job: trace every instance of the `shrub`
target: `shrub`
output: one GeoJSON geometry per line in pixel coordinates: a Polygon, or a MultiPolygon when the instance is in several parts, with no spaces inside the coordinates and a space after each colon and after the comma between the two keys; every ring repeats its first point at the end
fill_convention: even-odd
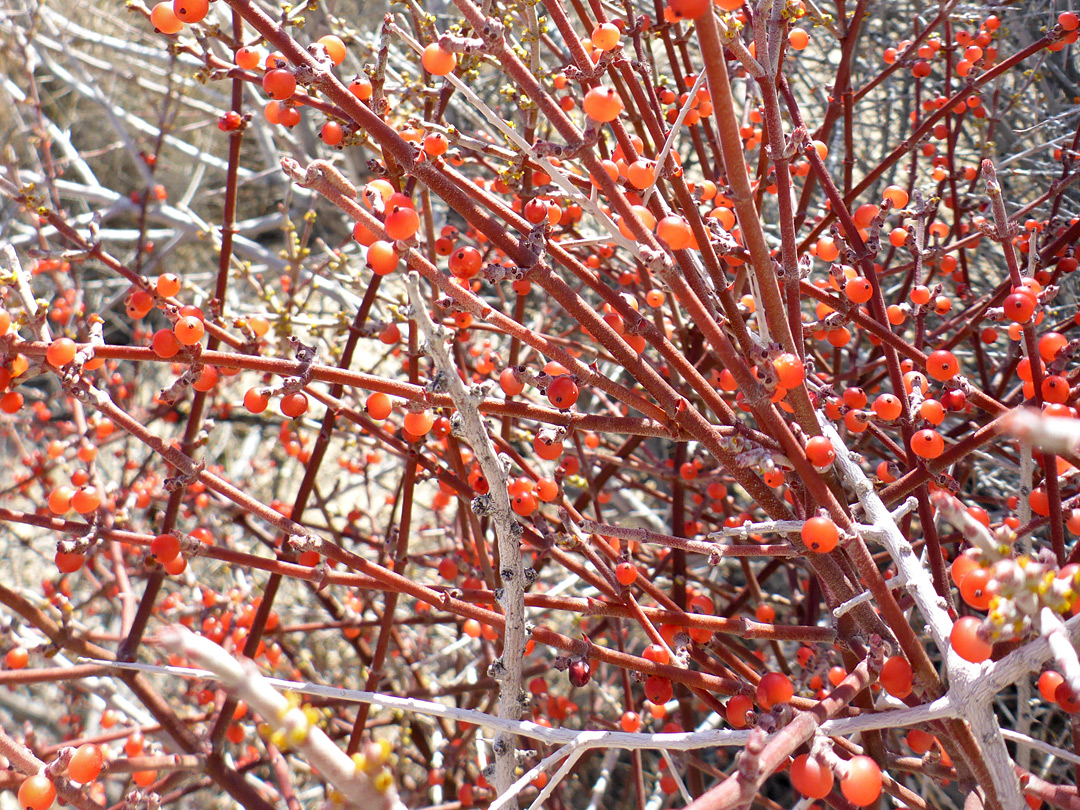
{"type": "Polygon", "coordinates": [[[368,26],[323,3],[279,6],[255,0],[130,3],[128,17],[48,2],[4,16],[3,275],[0,279],[0,428],[5,458],[0,536],[10,573],[0,585],[2,681],[21,695],[0,709],[1,743],[21,805],[99,807],[127,800],[237,802],[245,806],[456,806],[528,803],[724,807],[815,799],[869,807],[883,791],[902,807],[1078,805],[1065,734],[1080,706],[1080,575],[1075,270],[1078,215],[1074,72],[1077,15],[1039,6],[773,2],[568,3],[402,4],[368,26]],[[13,721],[31,719],[36,728],[15,740],[13,721]]]}

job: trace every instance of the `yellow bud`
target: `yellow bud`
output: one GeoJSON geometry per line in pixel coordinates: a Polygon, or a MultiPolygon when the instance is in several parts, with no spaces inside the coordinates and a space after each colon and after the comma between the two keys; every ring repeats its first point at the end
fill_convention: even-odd
{"type": "Polygon", "coordinates": [[[359,752],[352,754],[351,759],[358,771],[366,772],[368,769],[368,758],[362,753],[359,752]]]}
{"type": "Polygon", "coordinates": [[[393,779],[392,775],[389,771],[384,769],[373,779],[373,784],[376,790],[382,793],[390,789],[393,783],[393,779]]]}
{"type": "Polygon", "coordinates": [[[297,727],[289,730],[288,735],[289,742],[294,745],[301,745],[306,741],[309,731],[307,727],[297,727]]]}
{"type": "Polygon", "coordinates": [[[393,747],[389,741],[384,739],[376,741],[377,754],[375,755],[378,759],[380,765],[385,764],[389,759],[393,751],[393,747]]]}

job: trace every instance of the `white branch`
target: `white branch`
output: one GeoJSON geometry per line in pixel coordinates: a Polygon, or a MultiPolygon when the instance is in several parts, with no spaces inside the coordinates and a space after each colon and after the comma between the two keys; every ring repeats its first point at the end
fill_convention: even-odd
{"type": "MultiPolygon", "coordinates": [[[[412,270],[407,277],[407,286],[414,319],[425,338],[427,350],[448,388],[461,420],[461,435],[471,446],[489,484],[490,510],[499,549],[503,598],[499,601],[506,615],[502,654],[496,662],[494,675],[499,685],[499,717],[517,721],[524,707],[521,685],[521,667],[525,645],[525,611],[524,596],[525,580],[520,551],[520,528],[511,511],[506,470],[498,456],[477,406],[483,395],[478,387],[467,390],[446,347],[447,330],[432,321],[420,291],[419,274],[412,270]]],[[[496,788],[500,795],[508,791],[513,784],[516,765],[515,736],[501,731],[495,734],[496,788]]],[[[508,810],[517,810],[515,799],[507,804],[508,810]]]]}
{"type": "Polygon", "coordinates": [[[213,672],[227,692],[246,701],[250,708],[281,735],[286,746],[300,752],[345,798],[346,806],[364,810],[405,810],[398,798],[390,772],[382,767],[390,753],[381,756],[373,750],[367,754],[367,761],[363,767],[341,749],[316,725],[312,723],[302,708],[294,705],[260,674],[253,661],[236,659],[217,644],[188,630],[180,624],[159,631],[157,641],[171,653],[180,655],[213,672]]]}

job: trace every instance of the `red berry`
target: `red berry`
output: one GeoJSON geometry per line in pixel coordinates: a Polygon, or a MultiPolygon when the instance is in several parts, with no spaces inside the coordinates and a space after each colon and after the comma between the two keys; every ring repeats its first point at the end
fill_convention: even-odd
{"type": "Polygon", "coordinates": [[[642,723],[641,717],[638,713],[631,711],[626,711],[622,716],[620,720],[620,726],[626,733],[634,733],[640,730],[642,723]]]}
{"type": "Polygon", "coordinates": [[[1038,688],[1041,695],[1045,700],[1052,702],[1056,701],[1056,691],[1059,685],[1064,682],[1064,677],[1059,673],[1053,670],[1047,670],[1041,674],[1038,683],[1038,688]]]}
{"type": "Polygon", "coordinates": [[[1013,293],[1005,298],[1003,305],[1006,317],[1015,322],[1020,323],[1027,323],[1034,313],[1036,304],[1034,299],[1031,295],[1024,293],[1013,293]]]}
{"type": "Polygon", "coordinates": [[[911,729],[906,736],[906,741],[909,747],[917,754],[921,756],[931,749],[936,739],[932,734],[919,729],[911,729]]]}
{"type": "Polygon", "coordinates": [[[1054,699],[1063,710],[1069,714],[1077,714],[1080,710],[1080,700],[1067,682],[1062,681],[1055,689],[1054,699]]]}
{"type": "Polygon", "coordinates": [[[942,455],[945,448],[944,441],[941,435],[936,431],[932,429],[923,429],[914,434],[911,440],[911,448],[916,455],[926,459],[935,459],[942,455]]]}
{"type": "Polygon", "coordinates": [[[789,773],[793,786],[801,793],[809,798],[820,799],[824,798],[831,792],[834,782],[834,778],[830,769],[815,758],[804,754],[795,758],[790,767],[789,773]]]}
{"type": "Polygon", "coordinates": [[[981,620],[973,616],[964,616],[956,621],[950,635],[950,641],[954,650],[961,658],[974,663],[981,663],[989,658],[993,647],[979,637],[978,632],[981,625],[981,620]]]}
{"type": "Polygon", "coordinates": [[[913,669],[904,656],[893,656],[885,661],[880,674],[880,682],[887,692],[894,697],[902,699],[906,697],[912,692],[913,684],[913,669]]]}
{"type": "Polygon", "coordinates": [[[483,262],[482,254],[475,247],[465,246],[458,249],[452,253],[448,261],[448,266],[452,275],[458,278],[469,279],[476,275],[481,269],[483,262]]]}
{"type": "Polygon", "coordinates": [[[397,205],[387,212],[384,222],[384,229],[391,240],[407,240],[413,237],[419,229],[420,222],[418,213],[411,207],[404,205],[397,205]]]}
{"type": "Polygon", "coordinates": [[[577,659],[571,663],[567,670],[570,683],[575,687],[583,687],[588,683],[591,678],[591,666],[587,659],[577,659]]]}
{"type": "Polygon", "coordinates": [[[567,409],[573,407],[579,397],[579,389],[575,382],[568,376],[561,376],[555,378],[547,388],[547,396],[552,405],[561,409],[567,409]]]}
{"type": "Polygon", "coordinates": [[[57,550],[54,560],[58,570],[63,574],[72,573],[80,569],[84,563],[84,555],[80,553],[67,553],[57,550]]]}
{"type": "Polygon", "coordinates": [[[28,810],[47,810],[54,802],[56,795],[56,789],[53,783],[43,773],[28,778],[19,786],[18,797],[19,806],[28,810]]]}
{"type": "Polygon", "coordinates": [[[808,458],[815,467],[826,467],[831,464],[835,458],[835,451],[831,442],[827,437],[821,436],[814,436],[807,441],[806,448],[806,453],[808,458]]]}
{"type": "Polygon", "coordinates": [[[280,406],[280,410],[283,415],[290,418],[296,418],[303,415],[308,410],[308,401],[306,395],[302,392],[294,392],[284,396],[281,401],[280,406]]]}
{"type": "Polygon", "coordinates": [[[820,553],[826,553],[832,551],[838,543],[839,537],[839,531],[836,525],[831,519],[819,516],[810,519],[805,522],[801,531],[801,537],[804,543],[810,550],[820,553]]]}
{"type": "Polygon", "coordinates": [[[390,397],[384,393],[380,392],[373,392],[368,396],[365,407],[366,411],[371,418],[380,421],[386,419],[392,411],[392,403],[390,397]]]}
{"type": "Polygon", "coordinates": [[[206,17],[209,9],[209,0],[174,0],[173,5],[173,10],[178,20],[184,23],[190,24],[199,22],[206,17]]]}
{"type": "Polygon", "coordinates": [[[780,672],[769,672],[762,677],[757,687],[756,700],[759,706],[765,710],[771,709],[773,706],[788,703],[794,695],[794,688],[790,678],[780,672]]]}
{"type": "Polygon", "coordinates": [[[673,686],[670,680],[661,676],[653,675],[648,678],[645,683],[645,695],[648,700],[655,704],[660,705],[666,704],[673,697],[673,686]]]}
{"type": "Polygon", "coordinates": [[[169,534],[162,534],[155,537],[151,544],[151,553],[163,564],[168,563],[175,559],[179,556],[181,549],[181,545],[179,540],[175,535],[169,534]]]}
{"type": "Polygon", "coordinates": [[[597,122],[604,123],[615,120],[623,110],[623,104],[617,92],[609,87],[598,86],[592,89],[586,94],[582,103],[582,107],[586,115],[597,122]]]}
{"type": "Polygon", "coordinates": [[[728,722],[734,729],[741,729],[749,725],[748,713],[753,709],[753,702],[748,696],[739,694],[734,696],[727,701],[725,714],[728,722]]]}
{"type": "Polygon", "coordinates": [[[276,68],[265,72],[262,83],[264,90],[272,99],[280,101],[285,100],[293,96],[297,86],[295,78],[289,70],[282,68],[276,68]]]}
{"type": "Polygon", "coordinates": [[[264,412],[268,406],[269,402],[269,398],[260,388],[252,388],[245,393],[244,400],[244,406],[251,414],[258,414],[264,412]]]}
{"type": "Polygon", "coordinates": [[[667,649],[662,644],[654,643],[645,648],[642,655],[645,659],[661,665],[667,665],[670,661],[670,656],[667,649]]]}
{"type": "Polygon", "coordinates": [[[841,779],[841,791],[846,798],[858,807],[867,806],[873,803],[881,793],[882,783],[881,769],[874,760],[866,756],[855,756],[848,761],[846,772],[841,779]]]}
{"type": "Polygon", "coordinates": [[[87,742],[76,749],[68,763],[68,774],[73,780],[82,784],[87,784],[94,781],[100,773],[103,763],[103,756],[99,746],[87,742]]]}
{"type": "Polygon", "coordinates": [[[939,350],[931,353],[928,357],[926,363],[926,369],[929,376],[937,380],[942,381],[950,379],[959,372],[959,365],[955,356],[952,352],[944,350],[939,350]]]}
{"type": "Polygon", "coordinates": [[[965,575],[961,581],[960,588],[961,595],[966,604],[979,611],[987,610],[993,595],[989,586],[992,579],[992,574],[989,568],[976,567],[965,575]]]}

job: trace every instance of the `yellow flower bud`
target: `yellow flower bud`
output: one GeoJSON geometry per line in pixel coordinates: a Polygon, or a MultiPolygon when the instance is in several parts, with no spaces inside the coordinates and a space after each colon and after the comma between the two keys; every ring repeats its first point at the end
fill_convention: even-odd
{"type": "Polygon", "coordinates": [[[393,779],[392,775],[389,771],[384,769],[373,779],[373,784],[376,790],[382,793],[390,789],[393,783],[393,779]]]}

